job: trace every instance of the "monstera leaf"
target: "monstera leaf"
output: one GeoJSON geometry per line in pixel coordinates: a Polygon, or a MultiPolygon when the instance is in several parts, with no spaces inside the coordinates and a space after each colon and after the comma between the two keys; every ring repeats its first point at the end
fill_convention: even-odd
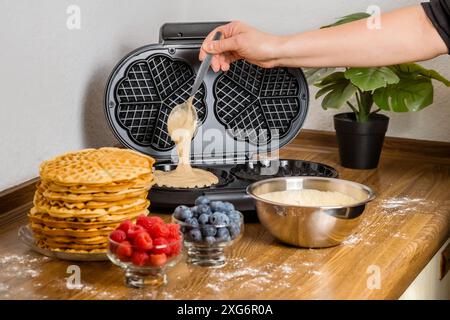
{"type": "Polygon", "coordinates": [[[430,79],[436,80],[442,83],[448,87],[450,86],[450,81],[444,77],[435,70],[427,69],[415,63],[406,63],[389,67],[396,72],[402,74],[407,74],[411,77],[416,77],[421,76],[426,77],[430,79]]]}
{"type": "Polygon", "coordinates": [[[356,93],[357,89],[349,80],[344,77],[344,72],[335,72],[316,84],[317,87],[321,88],[317,93],[315,97],[317,99],[324,95],[324,97],[322,100],[322,105],[323,109],[334,108],[336,109],[341,107],[344,104],[356,93]]]}
{"type": "Polygon", "coordinates": [[[432,104],[433,100],[433,86],[431,81],[432,80],[424,77],[414,78],[408,78],[404,77],[396,84],[390,85],[386,87],[375,90],[373,97],[375,103],[382,110],[399,112],[418,111],[432,104]]]}
{"type": "Polygon", "coordinates": [[[390,68],[386,67],[376,67],[372,68],[350,68],[345,71],[345,78],[349,79],[352,83],[363,91],[372,91],[379,88],[384,87],[390,84],[394,84],[399,82],[399,78],[390,68]]]}
{"type": "Polygon", "coordinates": [[[326,67],[322,68],[304,68],[303,71],[308,83],[313,84],[335,71],[335,68],[331,68],[326,67]]]}

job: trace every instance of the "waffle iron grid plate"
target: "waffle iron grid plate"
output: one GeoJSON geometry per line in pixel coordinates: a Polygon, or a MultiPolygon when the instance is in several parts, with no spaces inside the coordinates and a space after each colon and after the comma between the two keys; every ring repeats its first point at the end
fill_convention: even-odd
{"type": "MultiPolygon", "coordinates": [[[[183,189],[154,186],[150,195],[153,207],[172,208],[181,203],[192,204],[195,198],[202,194],[208,194],[212,199],[232,201],[239,210],[254,210],[254,203],[245,193],[246,186],[252,182],[271,176],[261,175],[261,169],[268,165],[263,162],[253,163],[249,161],[257,152],[269,152],[279,149],[291,141],[300,130],[307,115],[309,96],[307,82],[301,70],[293,68],[279,68],[265,69],[241,60],[233,63],[227,73],[208,72],[200,89],[195,95],[194,104],[199,117],[199,128],[193,139],[192,162],[195,166],[214,172],[219,178],[219,184],[208,188],[183,189]],[[222,141],[214,144],[214,153],[205,156],[204,148],[211,144],[204,134],[209,129],[219,131],[222,141]]],[[[105,108],[107,119],[116,137],[126,146],[157,158],[156,170],[173,170],[176,157],[174,145],[167,133],[167,117],[173,107],[187,100],[199,66],[198,53],[204,34],[195,40],[189,38],[179,39],[179,28],[191,28],[190,32],[198,27],[186,24],[182,26],[169,26],[173,37],[165,39],[163,35],[165,26],[160,29],[162,37],[159,44],[148,45],[131,52],[121,60],[111,73],[105,93],[105,108]]],[[[338,177],[337,171],[330,167],[317,163],[298,160],[280,160],[278,170],[272,176],[300,175],[338,177]]]]}
{"type": "MultiPolygon", "coordinates": [[[[212,72],[207,73],[203,84],[195,96],[194,103],[201,124],[193,140],[193,145],[201,145],[200,152],[208,142],[201,135],[209,129],[218,129],[226,133],[214,154],[220,158],[236,157],[236,150],[245,150],[239,156],[244,158],[261,150],[270,151],[280,148],[293,139],[301,128],[307,113],[309,96],[306,81],[301,70],[285,68],[264,69],[241,60],[232,64],[229,72],[216,74],[212,72]]],[[[107,86],[105,106],[107,118],[116,136],[124,145],[155,157],[159,160],[169,160],[175,154],[174,145],[167,133],[167,117],[173,107],[187,99],[195,78],[195,70],[199,67],[198,54],[199,45],[151,45],[132,52],[121,61],[112,73],[107,86]]],[[[194,159],[200,155],[195,149],[193,153],[194,159]]]]}

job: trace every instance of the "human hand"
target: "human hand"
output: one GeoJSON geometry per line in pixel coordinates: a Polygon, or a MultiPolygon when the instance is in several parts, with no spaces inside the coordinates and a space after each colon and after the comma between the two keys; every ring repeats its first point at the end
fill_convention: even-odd
{"type": "Polygon", "coordinates": [[[260,31],[239,21],[234,21],[225,25],[216,28],[206,37],[200,50],[199,59],[202,61],[208,53],[214,54],[211,61],[211,67],[217,73],[219,70],[226,71],[230,68],[230,64],[237,60],[244,59],[253,64],[266,68],[274,67],[277,59],[277,45],[280,41],[280,37],[268,34],[260,31]],[[214,36],[219,30],[222,34],[222,39],[217,41],[212,40],[214,36]]]}

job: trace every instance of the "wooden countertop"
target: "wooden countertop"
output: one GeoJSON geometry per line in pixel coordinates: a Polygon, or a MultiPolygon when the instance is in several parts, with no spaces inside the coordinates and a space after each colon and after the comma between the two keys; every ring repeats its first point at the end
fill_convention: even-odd
{"type": "Polygon", "coordinates": [[[0,299],[222,299],[396,299],[400,296],[449,236],[450,222],[450,177],[449,144],[418,142],[390,138],[386,143],[378,170],[350,170],[338,166],[337,152],[331,135],[314,132],[303,131],[300,136],[282,150],[281,157],[317,161],[333,166],[339,171],[341,178],[352,180],[371,186],[377,193],[377,199],[368,206],[357,232],[340,246],[324,249],[301,249],[286,246],[278,242],[257,223],[246,223],[244,236],[229,253],[229,262],[224,268],[212,269],[189,266],[183,261],[169,271],[169,285],[158,290],[128,288],[124,286],[122,270],[108,262],[76,263],[49,259],[33,252],[17,240],[17,228],[27,222],[25,215],[30,206],[28,202],[0,216],[0,299]],[[69,290],[66,286],[67,269],[70,264],[77,264],[81,269],[82,288],[69,290]],[[367,284],[376,270],[380,270],[381,284],[380,289],[370,289],[367,284]]]}

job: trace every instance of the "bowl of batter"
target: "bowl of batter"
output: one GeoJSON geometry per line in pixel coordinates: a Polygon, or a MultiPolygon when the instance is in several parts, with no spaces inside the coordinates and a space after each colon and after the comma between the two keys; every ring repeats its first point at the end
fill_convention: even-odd
{"type": "Polygon", "coordinates": [[[367,203],[375,198],[374,192],[367,186],[351,181],[331,178],[311,177],[281,177],[259,181],[248,186],[247,192],[255,201],[258,217],[262,225],[276,238],[285,243],[299,247],[318,248],[331,247],[339,244],[352,234],[359,224],[367,203]]]}

